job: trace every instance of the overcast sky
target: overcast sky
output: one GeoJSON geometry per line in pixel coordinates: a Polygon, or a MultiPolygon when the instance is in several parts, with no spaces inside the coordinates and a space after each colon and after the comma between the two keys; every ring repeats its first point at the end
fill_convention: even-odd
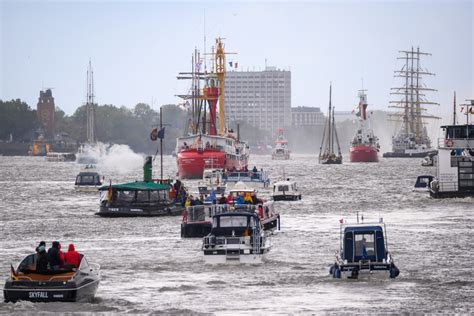
{"type": "Polygon", "coordinates": [[[351,110],[357,102],[357,91],[362,86],[361,77],[368,92],[368,100],[372,109],[388,109],[390,87],[401,85],[392,72],[402,65],[397,61],[398,51],[418,46],[433,55],[424,59],[423,65],[437,74],[426,83],[440,91],[431,95],[431,99],[442,104],[431,112],[447,117],[451,115],[452,94],[455,89],[459,99],[474,98],[473,27],[474,6],[472,1],[305,1],[255,2],[245,1],[228,3],[224,1],[207,2],[115,1],[0,1],[1,38],[0,55],[0,99],[20,98],[35,108],[40,88],[53,87],[56,104],[70,115],[84,102],[87,64],[90,57],[93,63],[97,103],[132,106],[140,102],[150,103],[154,96],[155,105],[180,102],[174,95],[186,92],[187,84],[176,80],[178,71],[189,71],[191,55],[195,47],[203,49],[204,25],[206,19],[207,52],[217,36],[224,37],[227,51],[238,52],[229,59],[239,63],[239,69],[263,69],[265,64],[292,71],[292,106],[319,106],[326,110],[329,82],[333,81],[333,102],[338,110],[351,110]]]}

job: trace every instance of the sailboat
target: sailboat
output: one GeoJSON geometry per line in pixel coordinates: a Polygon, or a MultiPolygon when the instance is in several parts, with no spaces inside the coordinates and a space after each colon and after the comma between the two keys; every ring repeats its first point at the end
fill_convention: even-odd
{"type": "Polygon", "coordinates": [[[329,97],[329,101],[328,118],[325,123],[322,141],[320,149],[319,159],[319,163],[324,164],[342,164],[342,156],[338,137],[335,124],[334,113],[334,107],[332,107],[332,85],[330,85],[329,97]],[[337,147],[337,155],[335,154],[334,149],[334,141],[336,141],[337,147]]]}

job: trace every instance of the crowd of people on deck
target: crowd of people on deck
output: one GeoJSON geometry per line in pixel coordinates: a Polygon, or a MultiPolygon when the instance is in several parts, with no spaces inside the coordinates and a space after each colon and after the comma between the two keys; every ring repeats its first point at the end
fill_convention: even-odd
{"type": "Polygon", "coordinates": [[[78,269],[81,261],[81,255],[75,250],[75,246],[72,244],[69,245],[67,252],[62,252],[60,242],[56,241],[53,242],[51,247],[46,251],[46,242],[41,241],[36,248],[36,272],[41,273],[47,272],[48,270],[53,271],[58,271],[65,268],[73,268],[78,269]]]}
{"type": "Polygon", "coordinates": [[[189,195],[186,199],[184,206],[186,207],[199,205],[210,204],[222,204],[231,205],[229,204],[238,205],[256,205],[264,203],[262,200],[258,198],[254,192],[239,192],[235,198],[230,192],[227,196],[223,194],[218,198],[213,190],[209,195],[205,195],[201,194],[200,196],[195,198],[193,195],[189,195]]]}

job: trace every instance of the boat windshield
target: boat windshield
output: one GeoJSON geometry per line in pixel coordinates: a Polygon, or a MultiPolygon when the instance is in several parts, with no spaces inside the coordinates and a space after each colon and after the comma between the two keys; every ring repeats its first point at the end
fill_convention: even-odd
{"type": "Polygon", "coordinates": [[[279,185],[278,187],[278,191],[289,191],[289,186],[287,185],[279,185]]]}
{"type": "Polygon", "coordinates": [[[99,175],[95,175],[92,174],[88,175],[78,175],[76,178],[76,180],[75,184],[78,185],[99,185],[101,184],[99,175]]]}
{"type": "Polygon", "coordinates": [[[130,202],[140,203],[157,202],[162,201],[167,199],[167,192],[163,190],[157,191],[158,190],[147,191],[139,190],[137,191],[117,191],[116,197],[115,201],[120,202],[125,202],[132,203],[130,202]]]}
{"type": "Polygon", "coordinates": [[[355,234],[355,256],[359,256],[363,258],[366,257],[370,256],[374,256],[375,251],[374,248],[374,234],[372,233],[365,233],[361,234],[355,234]]]}
{"type": "MultiPolygon", "coordinates": [[[[221,228],[232,227],[247,227],[248,225],[248,218],[250,217],[244,216],[221,216],[219,221],[219,225],[221,228]]],[[[249,225],[250,227],[254,227],[255,226],[255,222],[253,218],[251,216],[249,225]]],[[[218,224],[216,223],[214,222],[214,224],[218,224]]]]}

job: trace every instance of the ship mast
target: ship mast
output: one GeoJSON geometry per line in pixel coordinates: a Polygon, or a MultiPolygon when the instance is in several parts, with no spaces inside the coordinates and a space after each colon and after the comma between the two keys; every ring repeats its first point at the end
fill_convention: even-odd
{"type": "Polygon", "coordinates": [[[86,108],[87,121],[86,126],[86,138],[88,143],[95,143],[95,135],[94,131],[95,123],[95,118],[94,89],[93,72],[91,64],[91,60],[89,60],[89,64],[87,72],[87,85],[86,108]]]}
{"type": "Polygon", "coordinates": [[[405,63],[401,70],[395,71],[394,77],[403,78],[405,82],[403,86],[391,88],[391,95],[400,96],[394,100],[390,101],[390,108],[395,108],[402,109],[403,113],[392,113],[388,115],[392,121],[402,122],[402,128],[406,137],[413,136],[417,145],[429,142],[424,125],[423,119],[439,119],[439,117],[422,113],[427,110],[423,105],[439,105],[438,103],[430,101],[426,99],[426,92],[433,92],[438,90],[426,87],[423,81],[423,76],[434,76],[435,74],[428,71],[421,66],[421,58],[424,56],[431,56],[431,54],[422,52],[418,47],[415,51],[412,46],[411,50],[403,51],[398,51],[402,56],[397,59],[403,59],[405,63]]]}
{"type": "Polygon", "coordinates": [[[215,64],[215,72],[217,75],[218,87],[219,95],[218,99],[219,107],[219,135],[225,135],[225,128],[224,93],[224,85],[226,66],[225,62],[226,58],[224,50],[224,47],[222,43],[221,38],[216,39],[215,64]]]}

